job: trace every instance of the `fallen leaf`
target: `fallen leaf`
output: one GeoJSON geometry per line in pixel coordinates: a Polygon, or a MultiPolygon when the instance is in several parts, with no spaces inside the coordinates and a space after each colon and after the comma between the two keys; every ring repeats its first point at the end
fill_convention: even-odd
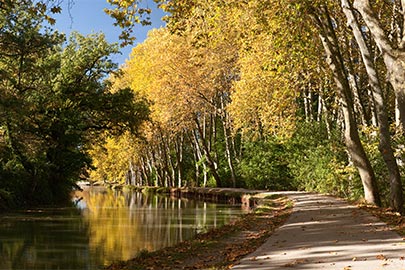
{"type": "Polygon", "coordinates": [[[357,257],[353,257],[352,260],[353,261],[357,261],[357,257]]]}
{"type": "Polygon", "coordinates": [[[295,266],[299,264],[307,263],[309,261],[306,259],[298,259],[290,263],[284,264],[283,267],[291,267],[295,266]]]}
{"type": "Polygon", "coordinates": [[[387,258],[382,254],[380,254],[376,256],[377,259],[382,260],[387,260],[387,258]]]}
{"type": "Polygon", "coordinates": [[[292,267],[296,265],[293,263],[286,263],[288,264],[284,264],[283,267],[292,267]]]}
{"type": "Polygon", "coordinates": [[[351,270],[353,268],[351,266],[347,266],[342,269],[344,270],[351,270]]]}

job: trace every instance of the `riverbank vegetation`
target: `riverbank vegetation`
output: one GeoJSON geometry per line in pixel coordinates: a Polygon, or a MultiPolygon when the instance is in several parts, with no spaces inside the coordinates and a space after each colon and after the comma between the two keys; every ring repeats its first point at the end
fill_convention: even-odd
{"type": "MultiPolygon", "coordinates": [[[[353,199],[363,198],[367,203],[389,206],[396,211],[403,212],[403,167],[405,108],[405,72],[402,65],[404,54],[404,3],[400,0],[373,2],[356,0],[326,1],[222,0],[200,1],[172,1],[156,0],[167,13],[166,27],[152,31],[144,42],[134,47],[129,60],[118,72],[108,57],[118,47],[106,43],[101,34],[85,37],[75,34],[65,44],[63,36],[52,30],[51,12],[60,12],[57,1],[19,1],[3,1],[1,8],[1,68],[0,207],[17,202],[29,204],[54,202],[64,198],[80,176],[110,184],[128,184],[138,186],[184,187],[241,187],[278,190],[293,189],[326,192],[353,199]],[[49,22],[47,28],[41,27],[44,21],[49,22]]],[[[111,1],[112,7],[107,11],[123,29],[123,44],[131,43],[134,22],[146,23],[149,9],[139,8],[137,0],[111,1]]]]}

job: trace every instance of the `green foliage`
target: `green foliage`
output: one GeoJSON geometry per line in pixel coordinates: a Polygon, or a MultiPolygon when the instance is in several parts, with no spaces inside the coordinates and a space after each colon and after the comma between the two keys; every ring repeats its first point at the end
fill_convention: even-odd
{"type": "Polygon", "coordinates": [[[325,127],[318,123],[312,122],[310,123],[301,123],[298,127],[296,132],[289,142],[287,147],[290,154],[290,161],[289,166],[294,180],[294,184],[299,190],[313,191],[333,194],[343,196],[348,198],[357,199],[361,197],[363,192],[361,182],[353,165],[349,164],[347,158],[344,145],[339,138],[339,131],[332,135],[332,138],[328,138],[325,127]]]}
{"type": "MultiPolygon", "coordinates": [[[[390,191],[390,185],[389,174],[387,169],[386,164],[379,150],[379,140],[378,129],[374,127],[362,127],[361,132],[361,139],[372,166],[377,179],[379,190],[382,200],[383,206],[390,207],[389,197],[390,191]]],[[[404,145],[404,139],[401,133],[399,137],[397,133],[396,135],[392,137],[392,143],[393,149],[396,149],[397,160],[400,160],[403,155],[403,149],[400,148],[404,145]]],[[[399,166],[400,171],[401,175],[405,175],[404,166],[399,166]]]]}
{"type": "Polygon", "coordinates": [[[0,189],[0,210],[6,209],[13,201],[13,200],[12,196],[10,192],[4,189],[0,189]]]}
{"type": "Polygon", "coordinates": [[[29,1],[21,1],[21,5],[12,5],[7,9],[0,9],[0,44],[3,55],[0,59],[0,171],[0,188],[9,194],[8,201],[13,200],[21,204],[43,204],[63,202],[67,200],[72,187],[82,174],[85,168],[91,166],[91,161],[86,151],[88,144],[97,138],[100,133],[107,130],[111,133],[120,133],[125,130],[134,130],[146,113],[144,107],[134,103],[133,93],[127,89],[111,92],[109,83],[104,81],[106,75],[112,72],[117,66],[107,57],[118,51],[117,45],[108,44],[102,34],[94,34],[86,37],[74,32],[66,45],[62,49],[63,36],[49,29],[42,29],[43,17],[32,12],[33,4],[29,1]]]}
{"type": "Polygon", "coordinates": [[[248,188],[257,189],[285,190],[292,188],[291,181],[292,180],[290,170],[288,166],[288,157],[286,154],[286,150],[284,146],[274,138],[269,138],[265,140],[249,141],[244,143],[243,158],[239,166],[239,173],[242,177],[245,184],[248,188]]]}
{"type": "Polygon", "coordinates": [[[210,173],[207,181],[206,186],[207,187],[213,188],[217,187],[217,184],[215,179],[210,173]]]}

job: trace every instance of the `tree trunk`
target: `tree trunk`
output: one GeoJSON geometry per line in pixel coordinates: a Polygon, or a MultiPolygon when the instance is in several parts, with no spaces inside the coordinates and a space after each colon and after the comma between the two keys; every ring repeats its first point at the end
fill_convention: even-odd
{"type": "Polygon", "coordinates": [[[202,158],[202,154],[200,148],[198,140],[198,137],[195,130],[193,130],[192,132],[191,130],[190,142],[193,142],[193,146],[195,163],[195,186],[200,186],[199,182],[200,174],[199,164],[202,158]]]}
{"type": "Polygon", "coordinates": [[[390,44],[389,39],[386,35],[370,5],[369,0],[354,0],[353,5],[359,12],[367,25],[373,38],[382,54],[385,66],[386,66],[388,79],[394,90],[397,99],[400,118],[401,128],[404,129],[405,125],[405,57],[404,46],[405,42],[402,37],[401,42],[398,46],[398,49],[394,49],[390,44]]]}
{"type": "Polygon", "coordinates": [[[317,116],[316,121],[320,123],[322,119],[323,103],[322,95],[320,93],[318,96],[317,116]]]}
{"type": "Polygon", "coordinates": [[[379,128],[379,148],[389,173],[390,185],[390,206],[395,210],[403,214],[403,199],[402,184],[399,170],[391,144],[388,116],[383,96],[383,93],[378,75],[372,59],[371,54],[360,28],[358,22],[348,1],[349,0],[342,0],[342,4],[343,10],[346,16],[360,50],[365,67],[367,72],[375,103],[379,128]]]}
{"type": "Polygon", "coordinates": [[[183,134],[180,134],[179,138],[177,138],[176,143],[176,160],[177,178],[177,187],[181,188],[183,180],[183,144],[184,138],[183,134]]]}
{"type": "Polygon", "coordinates": [[[227,113],[225,107],[224,100],[223,102],[223,98],[221,95],[221,111],[222,111],[221,115],[221,119],[223,128],[225,143],[225,153],[227,158],[228,164],[231,174],[232,187],[236,188],[236,176],[233,161],[233,157],[231,149],[231,141],[230,143],[231,138],[230,129],[229,131],[227,113]]]}
{"type": "Polygon", "coordinates": [[[310,109],[309,107],[310,101],[308,99],[307,89],[305,88],[304,87],[303,95],[304,107],[305,121],[308,122],[309,122],[310,118],[309,116],[310,112],[309,113],[310,109]]]}
{"type": "Polygon", "coordinates": [[[329,66],[332,71],[335,83],[341,99],[341,108],[343,115],[345,128],[344,131],[345,144],[355,166],[358,170],[363,185],[365,200],[369,203],[377,205],[381,203],[375,176],[373,169],[361,143],[359,136],[355,118],[353,111],[353,101],[350,86],[347,79],[348,77],[345,67],[344,62],[334,30],[333,26],[326,7],[324,7],[322,12],[325,17],[321,18],[316,14],[312,15],[320,29],[320,36],[326,55],[329,66]]]}
{"type": "Polygon", "coordinates": [[[371,125],[374,127],[378,127],[379,124],[378,123],[376,107],[376,104],[373,93],[370,89],[368,92],[369,99],[370,115],[371,121],[371,125]]]}
{"type": "Polygon", "coordinates": [[[217,172],[217,167],[215,162],[212,157],[206,140],[204,134],[203,129],[197,118],[195,118],[195,122],[202,146],[203,151],[205,156],[206,156],[207,164],[216,182],[217,187],[222,187],[222,183],[220,178],[217,172]]]}
{"type": "Polygon", "coordinates": [[[347,67],[349,78],[350,85],[352,88],[354,107],[354,111],[360,120],[360,124],[364,126],[367,126],[367,121],[366,119],[364,106],[360,96],[359,85],[355,75],[355,73],[352,61],[353,57],[352,56],[351,45],[346,40],[346,46],[349,48],[350,52],[350,61],[348,61],[347,67]]]}

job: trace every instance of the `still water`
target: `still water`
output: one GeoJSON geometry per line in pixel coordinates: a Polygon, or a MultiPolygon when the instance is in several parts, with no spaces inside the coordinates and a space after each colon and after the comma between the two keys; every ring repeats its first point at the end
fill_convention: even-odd
{"type": "Polygon", "coordinates": [[[169,198],[156,196],[147,196],[141,193],[116,191],[100,189],[91,189],[74,195],[77,200],[76,207],[48,209],[37,209],[0,216],[0,270],[31,269],[51,270],[60,269],[68,270],[79,269],[96,269],[119,260],[126,260],[135,256],[141,250],[153,251],[191,238],[198,232],[228,223],[234,219],[243,212],[240,206],[235,206],[169,198]]]}

